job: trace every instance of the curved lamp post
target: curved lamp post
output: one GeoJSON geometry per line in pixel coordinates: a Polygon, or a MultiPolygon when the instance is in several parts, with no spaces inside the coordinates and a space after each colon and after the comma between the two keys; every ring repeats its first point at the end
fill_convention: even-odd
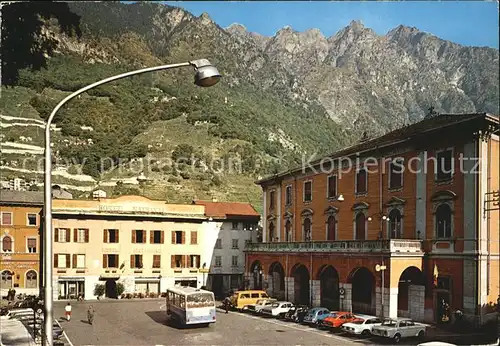
{"type": "Polygon", "coordinates": [[[117,80],[144,73],[183,67],[192,66],[195,70],[194,84],[203,87],[209,87],[215,85],[222,77],[217,69],[206,59],[200,59],[183,63],[164,65],[136,70],[106,78],[84,87],[72,93],[62,100],[52,111],[46,123],[45,132],[45,154],[44,189],[44,276],[44,303],[45,307],[44,314],[44,344],[53,346],[53,287],[52,274],[53,270],[52,225],[52,210],[51,179],[52,166],[51,155],[51,139],[50,128],[54,117],[60,108],[66,103],[75,97],[89,90],[104,84],[117,80]]]}

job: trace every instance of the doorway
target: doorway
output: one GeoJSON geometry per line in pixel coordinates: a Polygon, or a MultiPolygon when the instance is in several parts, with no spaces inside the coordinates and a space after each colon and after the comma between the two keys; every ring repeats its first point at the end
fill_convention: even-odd
{"type": "Polygon", "coordinates": [[[114,279],[107,279],[105,285],[105,287],[106,297],[111,298],[117,299],[118,298],[116,284],[116,280],[114,279]]]}

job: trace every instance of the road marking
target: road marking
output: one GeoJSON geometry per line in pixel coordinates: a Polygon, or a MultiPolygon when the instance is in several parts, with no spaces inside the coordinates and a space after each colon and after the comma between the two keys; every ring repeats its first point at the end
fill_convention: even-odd
{"type": "MultiPolygon", "coordinates": [[[[264,320],[269,323],[273,323],[273,324],[288,328],[297,330],[302,332],[306,332],[319,335],[322,336],[328,337],[342,341],[345,344],[350,344],[348,343],[356,344],[363,343],[359,341],[354,341],[341,337],[328,333],[329,334],[322,333],[318,331],[310,329],[310,328],[305,329],[299,328],[295,326],[281,323],[277,321],[269,320],[264,320]]],[[[259,317],[247,315],[247,314],[236,312],[232,312],[234,313],[243,316],[247,318],[259,320],[263,321],[263,319],[259,317]]]]}
{"type": "Polygon", "coordinates": [[[160,309],[164,309],[162,308],[166,307],[166,304],[164,304],[160,306],[160,309]]]}
{"type": "Polygon", "coordinates": [[[62,327],[57,319],[55,320],[59,327],[61,327],[61,329],[63,329],[63,334],[67,341],[69,345],[70,346],[74,346],[70,340],[66,333],[62,327]]]}

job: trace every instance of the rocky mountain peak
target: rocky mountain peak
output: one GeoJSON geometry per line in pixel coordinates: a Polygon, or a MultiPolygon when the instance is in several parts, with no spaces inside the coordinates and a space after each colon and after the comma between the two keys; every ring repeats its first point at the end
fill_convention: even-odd
{"type": "Polygon", "coordinates": [[[234,23],[225,28],[226,31],[232,34],[246,34],[248,31],[245,26],[239,23],[234,23]]]}
{"type": "Polygon", "coordinates": [[[204,12],[197,18],[200,20],[201,24],[205,25],[214,24],[214,23],[210,17],[208,13],[204,12]]]}
{"type": "Polygon", "coordinates": [[[402,25],[398,25],[397,27],[389,31],[386,36],[389,40],[398,41],[407,41],[409,40],[417,34],[422,33],[422,32],[415,27],[410,27],[402,25]]]}

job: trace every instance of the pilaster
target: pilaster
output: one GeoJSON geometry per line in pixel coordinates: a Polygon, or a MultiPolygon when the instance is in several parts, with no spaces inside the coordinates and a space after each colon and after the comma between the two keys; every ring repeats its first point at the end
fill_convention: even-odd
{"type": "MultiPolygon", "coordinates": [[[[383,317],[397,318],[398,313],[398,288],[384,288],[384,312],[383,317]]],[[[376,302],[375,301],[376,311],[376,316],[382,316],[382,311],[381,288],[376,286],[376,292],[375,296],[376,302]]]]}
{"type": "Polygon", "coordinates": [[[426,191],[427,185],[426,180],[427,178],[425,165],[428,164],[426,160],[427,156],[426,152],[420,152],[418,156],[419,160],[417,161],[416,180],[416,221],[415,226],[416,224],[415,234],[417,237],[419,233],[421,238],[422,239],[426,239],[426,191]]]}
{"type": "Polygon", "coordinates": [[[294,277],[285,277],[285,289],[286,297],[287,301],[292,302],[296,301],[295,300],[294,293],[294,288],[295,282],[294,277]]]}
{"type": "Polygon", "coordinates": [[[276,192],[277,196],[277,210],[276,231],[276,236],[278,237],[278,241],[281,241],[282,237],[281,238],[282,228],[282,202],[281,204],[282,198],[282,191],[281,184],[279,184],[276,192]]]}
{"type": "Polygon", "coordinates": [[[352,312],[352,284],[348,283],[339,283],[339,288],[343,288],[344,290],[344,298],[340,298],[340,307],[342,311],[351,312],[352,312]]]}
{"type": "Polygon", "coordinates": [[[408,305],[409,317],[416,321],[420,321],[420,322],[424,321],[425,317],[424,311],[425,307],[425,286],[421,285],[409,285],[408,290],[408,305]]]}
{"type": "Polygon", "coordinates": [[[310,302],[312,302],[312,307],[319,307],[321,303],[321,284],[320,280],[310,280],[310,302]]]}

